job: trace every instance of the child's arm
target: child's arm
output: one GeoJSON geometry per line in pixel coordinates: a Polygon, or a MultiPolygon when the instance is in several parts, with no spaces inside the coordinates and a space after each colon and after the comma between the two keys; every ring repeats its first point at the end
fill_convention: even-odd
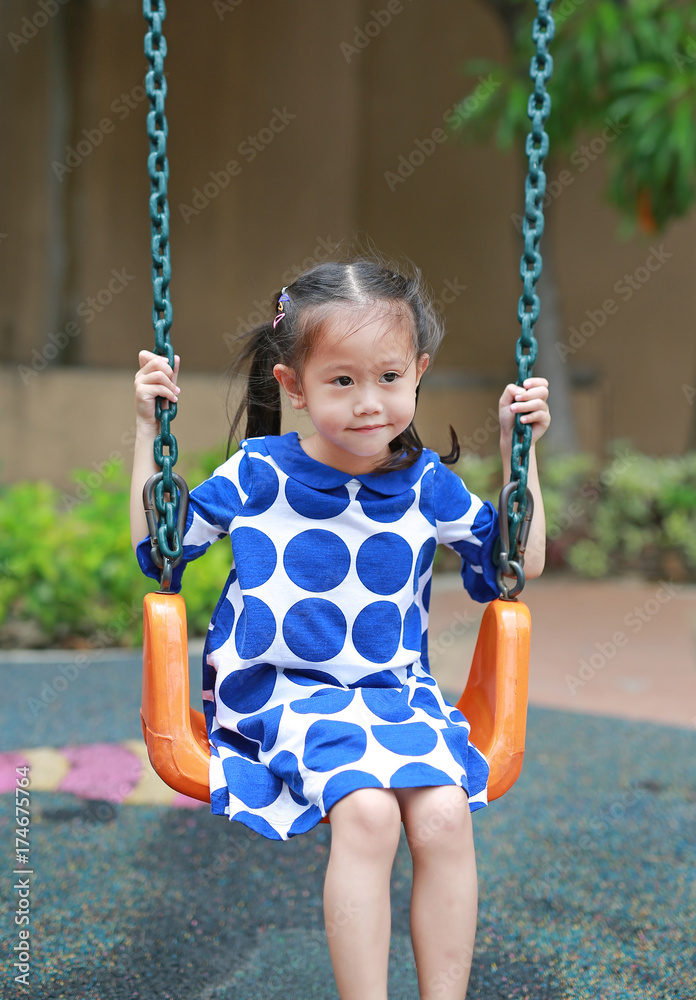
{"type": "Polygon", "coordinates": [[[160,426],[155,418],[155,400],[158,395],[176,402],[180,391],[176,383],[180,359],[175,355],[175,366],[173,371],[165,358],[143,349],[139,354],[140,369],[135,378],[136,435],[134,452],[130,502],[131,545],[135,551],[137,544],[149,533],[143,504],[142,491],[145,484],[152,475],[160,470],[154,460],[153,445],[160,426]]]}
{"type": "Polygon", "coordinates": [[[532,424],[532,443],[529,455],[528,487],[533,497],[534,509],[524,563],[525,578],[532,579],[540,576],[544,568],[546,528],[543,501],[539,481],[535,449],[535,443],[544,434],[550,423],[550,416],[547,403],[548,393],[547,379],[534,377],[524,381],[523,387],[513,384],[507,384],[499,402],[499,413],[501,432],[500,446],[503,465],[504,484],[510,480],[512,437],[516,413],[520,412],[522,422],[532,424]]]}

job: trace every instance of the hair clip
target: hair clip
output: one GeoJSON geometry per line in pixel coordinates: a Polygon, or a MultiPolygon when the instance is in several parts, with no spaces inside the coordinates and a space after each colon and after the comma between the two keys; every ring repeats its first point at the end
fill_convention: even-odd
{"type": "Polygon", "coordinates": [[[286,294],[287,286],[284,286],[281,291],[281,294],[278,301],[277,312],[273,322],[273,329],[275,329],[278,324],[283,318],[285,314],[284,307],[284,302],[290,302],[290,297],[286,294]]]}

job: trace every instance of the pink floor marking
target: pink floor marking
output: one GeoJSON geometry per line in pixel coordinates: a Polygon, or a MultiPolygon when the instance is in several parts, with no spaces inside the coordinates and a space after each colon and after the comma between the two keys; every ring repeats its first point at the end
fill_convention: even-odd
{"type": "Polygon", "coordinates": [[[69,761],[71,768],[60,783],[58,791],[69,792],[87,799],[100,799],[114,803],[121,803],[130,795],[140,779],[143,767],[138,757],[126,747],[116,743],[102,743],[61,749],[63,756],[69,761]]]}

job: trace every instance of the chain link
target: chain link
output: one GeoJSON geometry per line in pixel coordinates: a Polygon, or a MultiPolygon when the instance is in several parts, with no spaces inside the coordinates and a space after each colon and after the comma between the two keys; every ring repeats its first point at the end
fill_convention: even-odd
{"type": "MultiPolygon", "coordinates": [[[[151,106],[146,119],[150,148],[147,163],[151,189],[149,202],[153,296],[153,326],[155,334],[155,353],[166,358],[170,366],[174,368],[174,352],[169,335],[172,323],[172,310],[169,292],[171,273],[169,238],[169,210],[167,194],[169,168],[166,150],[168,127],[165,111],[167,84],[164,72],[164,59],[167,53],[166,40],[162,33],[162,23],[167,14],[164,0],[143,0],[143,13],[147,23],[144,48],[149,65],[145,80],[145,88],[151,106]]],[[[174,476],[173,469],[178,457],[177,442],[170,425],[177,413],[177,403],[158,397],[155,402],[155,415],[161,427],[154,444],[154,460],[161,470],[154,488],[154,502],[159,518],[153,545],[153,557],[163,571],[163,585],[171,579],[171,568],[181,560],[183,553],[177,515],[181,498],[177,490],[178,476],[174,476]]]]}
{"type": "MultiPolygon", "coordinates": [[[[553,60],[548,51],[548,44],[554,36],[554,21],[550,10],[553,0],[537,0],[537,15],[533,23],[532,38],[536,45],[536,54],[531,58],[530,75],[535,84],[529,99],[527,112],[532,124],[525,148],[529,164],[525,187],[525,210],[523,224],[524,249],[519,269],[524,289],[518,303],[518,320],[521,325],[521,333],[516,345],[515,359],[518,365],[518,385],[530,376],[539,351],[533,329],[539,317],[540,301],[535,289],[543,268],[539,245],[544,227],[543,202],[546,190],[546,176],[542,166],[549,150],[549,138],[544,127],[551,108],[551,99],[545,88],[553,69],[553,60]]],[[[532,434],[531,427],[522,423],[517,413],[513,435],[510,482],[517,484],[507,498],[510,546],[508,558],[511,562],[519,556],[520,565],[523,560],[523,546],[517,545],[528,505],[528,468],[532,434]]]]}

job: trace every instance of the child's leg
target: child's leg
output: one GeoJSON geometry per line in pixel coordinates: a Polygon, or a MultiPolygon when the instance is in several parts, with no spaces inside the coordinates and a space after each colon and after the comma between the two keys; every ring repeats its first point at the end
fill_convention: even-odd
{"type": "Polygon", "coordinates": [[[402,810],[403,821],[413,860],[413,879],[410,918],[413,949],[416,962],[421,1000],[461,1000],[465,997],[473,952],[477,916],[478,888],[471,816],[465,791],[458,786],[433,786],[395,790],[402,810]]]}
{"type": "Polygon", "coordinates": [[[401,812],[394,792],[389,789],[365,788],[350,793],[338,801],[330,810],[331,848],[324,886],[324,908],[328,943],[340,1000],[387,1000],[388,961],[391,927],[390,877],[401,831],[401,812]]]}

